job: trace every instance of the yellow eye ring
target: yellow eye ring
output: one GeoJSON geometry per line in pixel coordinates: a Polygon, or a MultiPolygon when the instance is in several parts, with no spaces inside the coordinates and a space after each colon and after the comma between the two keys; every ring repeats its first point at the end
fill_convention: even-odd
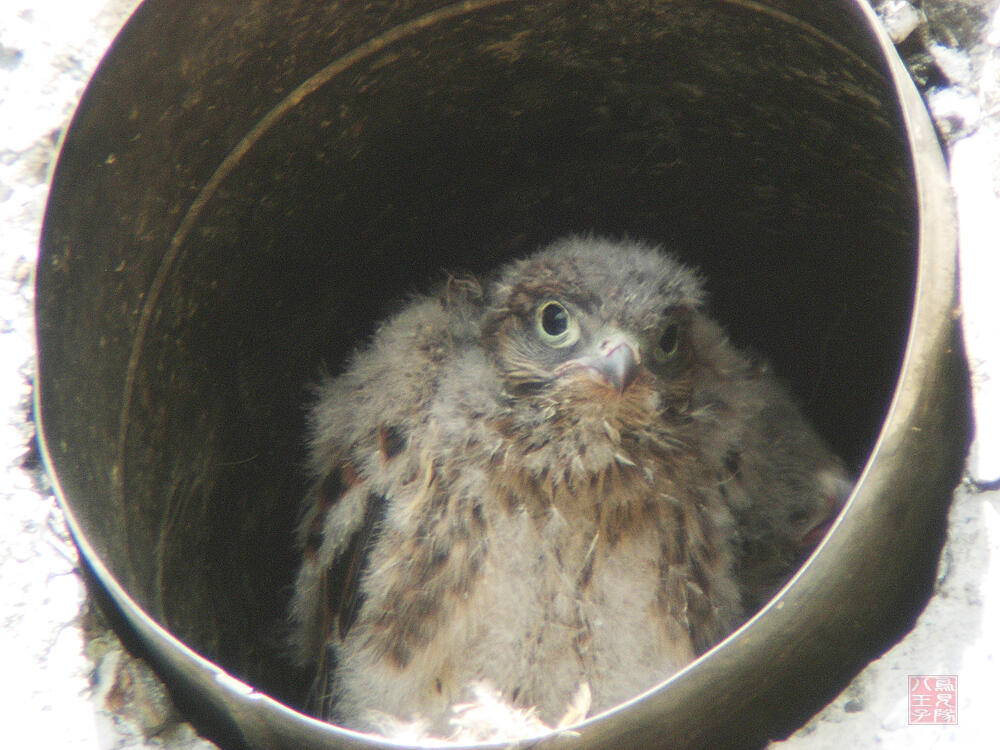
{"type": "Polygon", "coordinates": [[[571,346],[579,339],[580,331],[579,324],[564,305],[554,300],[548,300],[539,305],[536,310],[536,330],[540,339],[548,345],[554,348],[560,348],[571,346]]]}
{"type": "Polygon", "coordinates": [[[681,342],[681,333],[680,326],[677,322],[671,321],[665,325],[660,334],[655,345],[652,350],[654,360],[661,363],[665,363],[672,359],[680,350],[681,342]]]}

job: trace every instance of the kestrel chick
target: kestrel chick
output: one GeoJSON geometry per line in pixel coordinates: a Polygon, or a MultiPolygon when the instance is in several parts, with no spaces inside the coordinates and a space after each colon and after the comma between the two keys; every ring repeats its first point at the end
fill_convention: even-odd
{"type": "Polygon", "coordinates": [[[788,577],[839,510],[851,486],[843,467],[804,419],[790,396],[759,360],[738,351],[705,312],[705,295],[698,275],[658,249],[635,242],[571,236],[502,268],[489,282],[452,278],[431,295],[418,297],[379,328],[369,346],[354,356],[344,373],[321,384],[311,414],[313,488],[307,498],[299,539],[304,551],[291,610],[298,656],[317,670],[316,711],[340,725],[371,732],[386,726],[386,718],[418,722],[439,737],[452,733],[455,707],[470,699],[476,686],[487,685],[513,708],[530,709],[547,726],[557,726],[585,689],[592,713],[609,708],[661,682],[728,634],[788,577]]]}

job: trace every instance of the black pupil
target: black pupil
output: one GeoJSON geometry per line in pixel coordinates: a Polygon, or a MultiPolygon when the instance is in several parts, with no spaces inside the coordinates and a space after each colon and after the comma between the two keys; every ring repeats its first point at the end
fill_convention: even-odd
{"type": "Polygon", "coordinates": [[[568,326],[568,315],[566,310],[560,305],[553,303],[549,303],[543,308],[541,320],[543,329],[549,336],[557,336],[565,332],[568,326]]]}
{"type": "Polygon", "coordinates": [[[664,353],[671,354],[675,351],[678,343],[678,326],[675,324],[670,324],[663,332],[659,341],[659,347],[664,353]]]}

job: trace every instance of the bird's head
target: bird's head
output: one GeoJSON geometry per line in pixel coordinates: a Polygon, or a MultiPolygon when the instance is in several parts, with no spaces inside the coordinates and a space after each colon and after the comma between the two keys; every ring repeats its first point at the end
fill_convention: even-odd
{"type": "Polygon", "coordinates": [[[503,269],[490,291],[490,308],[483,328],[486,346],[499,366],[507,393],[529,400],[539,409],[559,412],[571,418],[589,413],[604,418],[608,411],[617,413],[624,402],[648,411],[682,395],[694,360],[693,327],[704,297],[700,280],[694,272],[653,247],[629,241],[615,241],[585,237],[569,237],[503,269]]]}

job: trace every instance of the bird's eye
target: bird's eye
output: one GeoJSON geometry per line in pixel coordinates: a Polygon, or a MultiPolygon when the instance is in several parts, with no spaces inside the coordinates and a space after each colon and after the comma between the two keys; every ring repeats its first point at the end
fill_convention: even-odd
{"type": "Polygon", "coordinates": [[[540,320],[543,332],[550,337],[557,337],[565,333],[568,328],[569,322],[569,315],[565,308],[557,303],[551,302],[542,307],[540,313],[540,320]]]}
{"type": "Polygon", "coordinates": [[[536,326],[539,337],[548,345],[558,348],[569,346],[576,342],[579,337],[579,325],[562,303],[554,301],[548,301],[541,304],[536,310],[536,326]]]}
{"type": "Polygon", "coordinates": [[[670,322],[665,326],[660,335],[653,353],[656,360],[660,362],[666,362],[676,355],[680,347],[680,330],[679,325],[675,322],[670,322]]]}

